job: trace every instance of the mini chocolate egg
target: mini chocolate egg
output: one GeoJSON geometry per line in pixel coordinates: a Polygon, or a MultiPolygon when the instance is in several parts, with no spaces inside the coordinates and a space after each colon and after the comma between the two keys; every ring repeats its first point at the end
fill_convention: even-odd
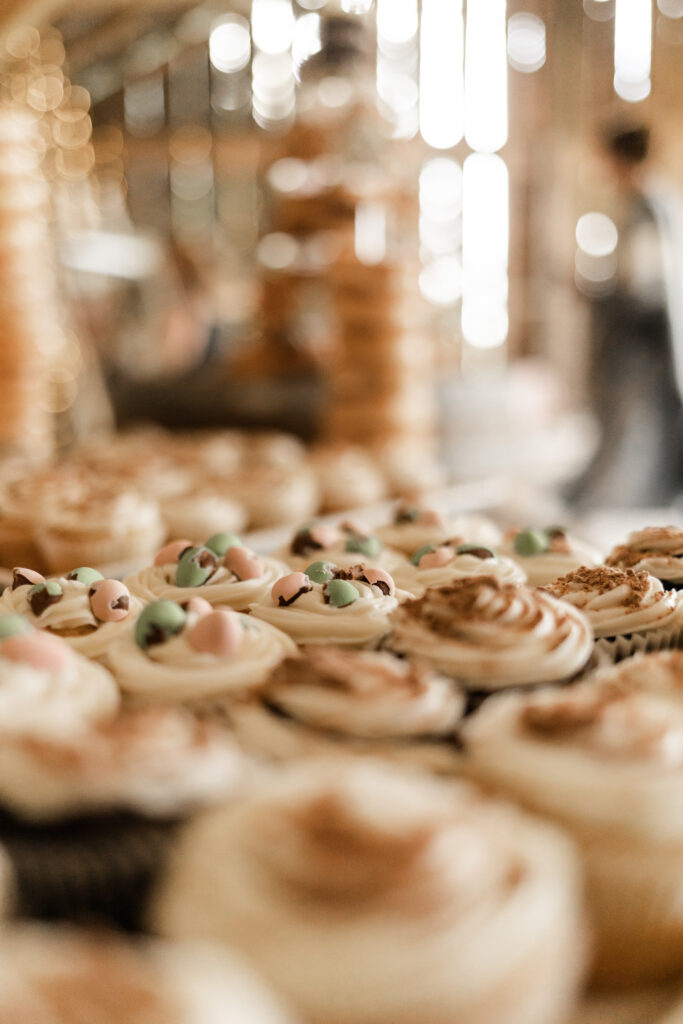
{"type": "Polygon", "coordinates": [[[0,615],[0,640],[4,639],[11,636],[31,633],[34,630],[30,623],[19,614],[11,613],[0,615]]]}
{"type": "Polygon", "coordinates": [[[346,541],[345,546],[345,551],[351,553],[360,553],[369,558],[375,558],[379,556],[382,550],[382,545],[378,538],[373,536],[363,536],[356,534],[351,534],[346,541]]]}
{"type": "Polygon", "coordinates": [[[154,566],[160,566],[178,561],[183,552],[194,545],[188,540],[182,539],[172,541],[165,545],[156,555],[154,561],[154,566]]]}
{"type": "Polygon", "coordinates": [[[135,627],[135,639],[138,645],[144,650],[155,644],[161,643],[180,632],[186,622],[186,614],[177,602],[161,599],[152,602],[144,608],[138,617],[135,627]]]}
{"type": "Polygon", "coordinates": [[[46,581],[43,575],[33,570],[21,567],[15,567],[12,571],[12,582],[11,589],[14,590],[21,586],[27,585],[31,586],[46,581]]]}
{"type": "Polygon", "coordinates": [[[544,530],[536,528],[526,528],[517,533],[514,539],[514,549],[516,553],[524,557],[529,557],[546,553],[549,547],[549,538],[547,534],[544,530]]]}
{"type": "Polygon", "coordinates": [[[196,595],[180,605],[188,615],[192,614],[198,617],[203,616],[210,613],[214,610],[212,605],[205,599],[196,595]]]}
{"type": "Polygon", "coordinates": [[[411,563],[416,566],[419,566],[421,559],[426,555],[435,551],[437,546],[433,544],[426,544],[421,546],[415,551],[411,557],[411,563]]]}
{"type": "Polygon", "coordinates": [[[302,572],[293,572],[282,577],[275,582],[271,589],[271,595],[274,602],[278,605],[282,607],[291,605],[297,598],[313,589],[312,583],[307,575],[302,572]]]}
{"type": "Polygon", "coordinates": [[[44,631],[35,630],[28,634],[8,636],[0,645],[0,654],[4,657],[19,662],[24,662],[39,670],[51,672],[57,672],[65,668],[72,659],[71,650],[66,642],[60,638],[44,631]]]}
{"type": "Polygon", "coordinates": [[[360,594],[357,588],[349,581],[338,579],[334,579],[324,585],[323,592],[325,602],[335,607],[345,607],[350,605],[358,599],[360,594]]]}
{"type": "Polygon", "coordinates": [[[313,538],[313,528],[306,526],[299,529],[295,534],[290,544],[290,551],[293,555],[302,556],[321,549],[323,545],[313,538]]]}
{"type": "Polygon", "coordinates": [[[359,578],[360,580],[377,587],[386,595],[394,597],[396,588],[395,583],[391,575],[385,571],[380,569],[366,569],[359,578]]]}
{"type": "Polygon", "coordinates": [[[429,569],[439,568],[443,567],[452,561],[454,553],[453,549],[447,546],[438,546],[422,555],[418,563],[418,568],[422,570],[429,569]]]}
{"type": "Polygon", "coordinates": [[[206,541],[204,546],[210,550],[220,558],[224,557],[228,550],[234,547],[242,547],[242,542],[238,535],[231,532],[221,532],[213,535],[206,541]]]}
{"type": "Polygon", "coordinates": [[[114,622],[123,620],[128,616],[130,608],[130,593],[127,587],[120,581],[113,579],[103,579],[92,586],[89,593],[91,610],[97,619],[103,622],[114,622]]]}
{"type": "Polygon", "coordinates": [[[90,586],[96,582],[104,580],[104,575],[95,569],[88,567],[80,567],[71,571],[67,574],[66,579],[72,581],[76,581],[84,584],[90,586]]]}
{"type": "Polygon", "coordinates": [[[338,567],[334,563],[323,561],[315,561],[308,566],[305,570],[305,574],[314,582],[319,583],[325,583],[333,579],[338,567]]]}
{"type": "Polygon", "coordinates": [[[29,591],[27,599],[32,611],[35,616],[39,616],[45,611],[47,607],[59,601],[63,596],[62,586],[55,580],[48,580],[33,585],[29,591]]]}
{"type": "Polygon", "coordinates": [[[187,633],[187,643],[198,652],[221,656],[231,655],[237,653],[241,646],[244,638],[240,617],[236,612],[225,609],[218,609],[201,618],[187,633]]]}
{"type": "Polygon", "coordinates": [[[483,560],[493,558],[495,558],[495,553],[490,549],[484,546],[474,543],[464,543],[457,546],[455,550],[457,554],[469,554],[475,557],[483,560]]]}
{"type": "Polygon", "coordinates": [[[224,559],[225,566],[241,581],[258,578],[262,576],[264,572],[264,564],[249,548],[232,546],[226,553],[224,559]]]}
{"type": "Polygon", "coordinates": [[[215,572],[218,566],[218,560],[216,555],[206,547],[199,546],[190,548],[183,553],[178,563],[175,584],[180,587],[195,587],[204,585],[215,572]]]}

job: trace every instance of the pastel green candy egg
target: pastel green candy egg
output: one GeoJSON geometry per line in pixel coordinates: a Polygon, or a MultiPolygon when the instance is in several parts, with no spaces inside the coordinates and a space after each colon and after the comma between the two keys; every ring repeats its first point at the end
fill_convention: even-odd
{"type": "Polygon", "coordinates": [[[144,650],[154,644],[163,642],[170,637],[179,633],[185,624],[187,616],[181,607],[176,602],[161,599],[152,602],[144,608],[138,617],[135,627],[135,641],[144,650]]]}
{"type": "Polygon", "coordinates": [[[206,547],[199,546],[190,548],[185,551],[179,560],[176,572],[176,585],[180,587],[197,587],[203,585],[214,573],[218,565],[218,560],[216,554],[206,547]]]}
{"type": "Polygon", "coordinates": [[[423,556],[432,552],[437,548],[434,544],[425,544],[418,548],[411,557],[411,563],[416,566],[419,566],[420,561],[423,556]]]}
{"type": "Polygon", "coordinates": [[[79,582],[89,586],[95,582],[103,580],[104,576],[98,571],[90,567],[80,567],[71,571],[67,574],[66,579],[79,582]]]}
{"type": "Polygon", "coordinates": [[[243,546],[241,539],[235,534],[231,532],[220,532],[213,535],[206,541],[204,546],[214,553],[220,558],[224,556],[229,548],[236,546],[240,547],[243,546]]]}
{"type": "Polygon", "coordinates": [[[358,553],[370,558],[375,558],[381,554],[382,546],[378,538],[373,536],[365,537],[359,536],[354,534],[349,537],[345,544],[345,552],[358,553]]]}
{"type": "Polygon", "coordinates": [[[324,561],[315,561],[308,566],[304,571],[307,576],[314,582],[323,584],[333,579],[337,567],[333,563],[324,561]]]}
{"type": "Polygon", "coordinates": [[[325,596],[329,604],[335,607],[343,607],[353,604],[360,596],[358,589],[350,581],[333,579],[328,582],[325,586],[325,596]]]}
{"type": "Polygon", "coordinates": [[[32,632],[32,627],[28,621],[18,614],[5,614],[0,616],[0,639],[4,639],[10,636],[24,634],[32,632]]]}
{"type": "Polygon", "coordinates": [[[526,528],[518,533],[514,540],[514,548],[516,553],[525,557],[529,557],[542,554],[548,551],[549,541],[546,531],[536,528],[526,528]]]}

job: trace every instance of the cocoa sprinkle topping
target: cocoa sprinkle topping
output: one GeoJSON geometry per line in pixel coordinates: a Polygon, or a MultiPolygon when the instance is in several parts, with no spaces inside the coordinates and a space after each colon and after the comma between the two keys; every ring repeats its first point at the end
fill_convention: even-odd
{"type": "Polygon", "coordinates": [[[582,589],[599,594],[603,594],[625,585],[629,591],[622,601],[624,607],[639,607],[650,588],[652,579],[646,571],[635,572],[631,569],[622,570],[603,566],[593,568],[582,567],[560,578],[553,583],[541,589],[556,597],[562,597],[582,589]]]}
{"type": "Polygon", "coordinates": [[[476,620],[487,616],[481,599],[487,596],[493,596],[492,592],[511,599],[516,598],[519,593],[518,585],[501,583],[497,578],[490,576],[465,577],[442,587],[429,588],[421,598],[406,602],[402,608],[402,612],[411,618],[419,621],[433,631],[442,635],[451,636],[457,635],[457,622],[476,620]]]}

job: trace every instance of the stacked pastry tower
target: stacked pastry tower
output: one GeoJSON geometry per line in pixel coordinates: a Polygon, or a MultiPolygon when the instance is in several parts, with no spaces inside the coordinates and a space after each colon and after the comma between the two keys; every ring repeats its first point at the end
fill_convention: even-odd
{"type": "Polygon", "coordinates": [[[350,252],[335,261],[330,275],[339,334],[336,359],[332,369],[330,401],[327,408],[326,433],[331,441],[371,446],[381,458],[390,475],[402,466],[412,478],[417,468],[432,465],[435,433],[434,365],[432,340],[420,327],[419,301],[416,293],[416,274],[404,264],[385,261],[369,265],[361,262],[350,252]]]}
{"type": "Polygon", "coordinates": [[[40,168],[40,139],[35,118],[28,111],[0,102],[0,405],[3,411],[0,421],[0,452],[37,456],[49,452],[54,439],[46,358],[55,347],[54,334],[56,329],[55,290],[46,214],[48,190],[40,168]]]}

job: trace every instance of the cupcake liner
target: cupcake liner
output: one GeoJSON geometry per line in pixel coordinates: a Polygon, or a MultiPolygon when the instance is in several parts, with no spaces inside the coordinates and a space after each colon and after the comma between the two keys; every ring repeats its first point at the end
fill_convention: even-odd
{"type": "Polygon", "coordinates": [[[673,649],[681,646],[683,639],[683,628],[679,620],[670,626],[644,632],[636,632],[613,637],[605,637],[595,640],[595,649],[598,656],[603,659],[605,663],[616,663],[635,654],[673,649]]]}
{"type": "Polygon", "coordinates": [[[176,821],[150,821],[128,813],[85,816],[56,823],[38,824],[27,823],[2,810],[0,814],[0,840],[6,850],[14,872],[16,896],[14,910],[17,916],[52,920],[61,919],[82,923],[108,924],[129,931],[143,930],[148,897],[152,886],[166,860],[177,825],[176,821]]]}

